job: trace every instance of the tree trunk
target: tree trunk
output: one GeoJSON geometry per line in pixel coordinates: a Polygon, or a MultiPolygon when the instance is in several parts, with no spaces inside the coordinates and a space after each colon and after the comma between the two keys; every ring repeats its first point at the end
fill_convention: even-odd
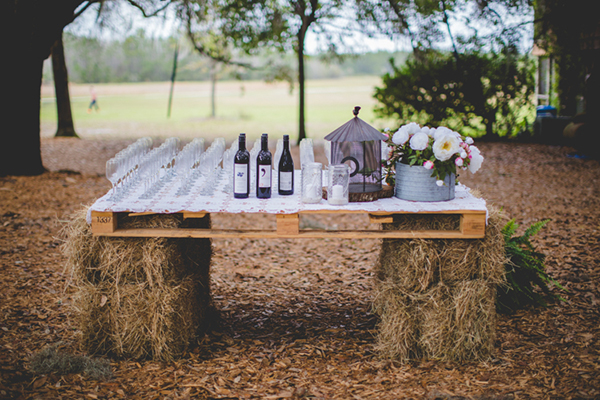
{"type": "Polygon", "coordinates": [[[216,94],[217,72],[217,61],[211,59],[210,66],[211,64],[211,72],[210,76],[211,80],[211,117],[214,118],[216,117],[216,94]]]}
{"type": "Polygon", "coordinates": [[[304,42],[308,25],[307,27],[304,22],[298,34],[298,47],[297,51],[298,61],[298,75],[299,97],[299,131],[297,144],[299,144],[302,139],[306,138],[305,119],[305,79],[304,56],[304,42]]]}
{"type": "Polygon", "coordinates": [[[11,175],[37,175],[43,173],[45,170],[42,164],[40,142],[40,102],[42,75],[43,58],[21,53],[13,51],[5,55],[5,60],[12,60],[3,67],[7,69],[2,78],[4,82],[3,94],[7,100],[2,107],[0,134],[2,142],[0,149],[0,176],[11,175]]]}
{"type": "Polygon", "coordinates": [[[62,34],[56,42],[52,50],[51,58],[52,62],[57,111],[58,123],[57,131],[54,137],[78,137],[75,131],[73,122],[68,83],[68,75],[64,53],[62,34]]]}
{"type": "Polygon", "coordinates": [[[50,2],[46,0],[14,0],[0,2],[0,24],[5,39],[2,54],[2,94],[5,100],[0,110],[0,172],[0,176],[13,175],[38,175],[45,171],[42,163],[40,133],[40,102],[43,62],[50,54],[52,47],[60,35],[64,27],[73,20],[75,10],[83,1],[71,0],[59,2],[50,2]]]}

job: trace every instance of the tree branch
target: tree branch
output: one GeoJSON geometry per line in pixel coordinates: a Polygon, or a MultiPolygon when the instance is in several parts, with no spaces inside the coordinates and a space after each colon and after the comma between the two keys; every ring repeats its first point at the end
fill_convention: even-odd
{"type": "Polygon", "coordinates": [[[252,70],[256,69],[250,64],[234,61],[227,57],[221,55],[217,55],[210,51],[205,46],[201,44],[196,41],[194,33],[192,29],[192,22],[193,18],[192,11],[188,6],[185,11],[186,11],[186,31],[187,35],[195,50],[201,54],[210,58],[215,61],[225,63],[223,64],[238,66],[252,70]]]}
{"type": "Polygon", "coordinates": [[[140,10],[145,18],[152,17],[157,15],[166,9],[171,3],[171,1],[168,1],[164,6],[157,9],[153,12],[149,14],[147,14],[145,8],[135,0],[128,0],[128,3],[140,10]]]}
{"type": "Polygon", "coordinates": [[[443,11],[443,20],[447,27],[448,33],[450,37],[454,51],[454,55],[457,65],[457,67],[460,61],[459,55],[454,38],[452,34],[449,22],[445,0],[441,0],[442,7],[443,11]]]}
{"type": "Polygon", "coordinates": [[[88,1],[86,5],[80,10],[78,12],[74,13],[72,18],[71,21],[72,22],[84,12],[93,4],[99,2],[97,1],[88,1]]]}

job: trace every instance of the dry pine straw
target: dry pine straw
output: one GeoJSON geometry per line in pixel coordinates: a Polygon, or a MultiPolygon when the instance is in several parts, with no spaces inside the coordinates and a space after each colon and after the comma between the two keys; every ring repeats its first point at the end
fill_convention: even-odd
{"type": "MultiPolygon", "coordinates": [[[[33,376],[28,369],[28,357],[45,347],[63,341],[65,351],[78,354],[77,324],[69,307],[74,290],[63,291],[68,277],[64,272],[65,259],[58,247],[59,220],[109,190],[102,170],[80,169],[88,175],[54,172],[38,177],[0,178],[0,398],[46,398],[57,399],[104,398],[152,399],[201,398],[271,398],[281,397],[396,399],[403,398],[519,398],[597,398],[600,381],[599,309],[600,289],[600,163],[564,157],[570,149],[548,146],[498,143],[478,145],[486,158],[483,169],[478,174],[460,177],[467,186],[475,188],[523,227],[546,217],[553,221],[533,240],[539,250],[547,254],[549,269],[568,289],[565,302],[498,317],[494,351],[489,361],[464,363],[433,360],[402,365],[380,359],[374,351],[377,318],[371,312],[373,268],[377,261],[378,241],[318,240],[255,241],[251,240],[216,240],[213,245],[212,296],[223,322],[174,362],[112,360],[115,378],[108,382],[91,380],[77,374],[33,376]]],[[[45,165],[52,170],[88,168],[97,164],[79,161],[97,158],[99,167],[120,148],[101,141],[58,141],[47,147],[48,140],[41,141],[45,165]],[[62,149],[79,149],[71,158],[62,149]]],[[[223,226],[267,224],[262,218],[215,218],[213,223],[223,226]]],[[[331,226],[357,222],[325,217],[307,223],[331,226]]]]}

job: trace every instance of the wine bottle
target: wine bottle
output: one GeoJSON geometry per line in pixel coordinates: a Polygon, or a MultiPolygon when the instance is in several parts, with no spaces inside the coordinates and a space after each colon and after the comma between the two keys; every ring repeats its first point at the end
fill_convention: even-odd
{"type": "Polygon", "coordinates": [[[249,196],[250,181],[249,174],[250,176],[249,166],[250,156],[248,151],[246,148],[246,136],[244,132],[239,135],[239,141],[238,150],[234,157],[234,168],[233,189],[235,198],[248,198],[249,196]]]}
{"type": "Polygon", "coordinates": [[[258,154],[256,160],[257,168],[256,193],[258,198],[271,198],[271,180],[272,158],[271,153],[268,148],[268,136],[266,133],[261,135],[261,149],[258,154]]]}
{"type": "Polygon", "coordinates": [[[294,192],[294,166],[292,157],[289,148],[289,135],[283,135],[283,149],[279,163],[278,170],[278,193],[281,195],[292,195],[294,192]]]}

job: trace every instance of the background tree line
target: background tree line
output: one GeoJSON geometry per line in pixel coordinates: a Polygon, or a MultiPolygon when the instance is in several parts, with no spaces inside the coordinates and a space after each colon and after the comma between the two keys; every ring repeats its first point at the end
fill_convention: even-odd
{"type": "MultiPolygon", "coordinates": [[[[205,81],[211,79],[211,59],[197,53],[187,41],[172,37],[153,37],[144,30],[140,29],[123,39],[102,39],[90,36],[83,36],[65,32],[63,36],[65,56],[70,82],[87,84],[97,83],[148,82],[167,81],[171,79],[174,51],[179,42],[177,81],[205,81]]],[[[306,73],[308,78],[313,79],[335,78],[347,76],[372,75],[380,76],[393,70],[389,60],[394,59],[395,65],[403,65],[410,52],[395,52],[380,51],[357,54],[350,54],[334,59],[327,59],[322,55],[306,55],[306,73]]],[[[219,76],[221,80],[241,79],[246,80],[264,80],[270,78],[269,71],[262,69],[225,68],[219,76]]],[[[268,56],[260,53],[252,56],[241,54],[237,59],[250,64],[262,65],[268,56]]],[[[294,55],[289,53],[280,55],[280,59],[291,71],[296,69],[294,55]]],[[[44,64],[44,83],[49,84],[53,79],[50,58],[44,64]]]]}

